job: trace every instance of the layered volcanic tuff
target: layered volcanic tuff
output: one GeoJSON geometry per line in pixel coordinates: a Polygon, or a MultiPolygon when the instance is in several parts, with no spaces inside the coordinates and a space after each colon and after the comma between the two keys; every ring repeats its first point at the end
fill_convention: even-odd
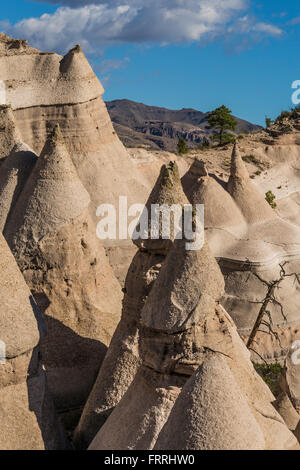
{"type": "Polygon", "coordinates": [[[250,360],[249,353],[239,336],[231,319],[218,302],[223,293],[224,281],[220,270],[206,242],[200,250],[187,251],[185,244],[187,240],[175,240],[142,310],[140,324],[140,354],[142,364],[129,388],[96,436],[89,448],[106,450],[177,449],[248,449],[299,449],[297,441],[273,406],[274,397],[267,386],[256,373],[250,360]],[[210,416],[212,425],[206,418],[210,416]]]}
{"type": "Polygon", "coordinates": [[[48,138],[43,150],[20,195],[5,230],[5,235],[28,285],[40,309],[46,316],[48,335],[42,343],[41,349],[51,392],[59,410],[69,410],[83,405],[93,384],[111,338],[120,317],[121,305],[121,288],[112,271],[101,243],[96,236],[96,227],[89,214],[90,197],[80,180],[65,145],[58,125],[48,138]]]}
{"type": "Polygon", "coordinates": [[[0,450],[46,450],[67,449],[69,445],[56,415],[53,403],[48,390],[45,373],[42,367],[40,356],[40,339],[45,333],[45,324],[36,304],[1,233],[0,236],[0,289],[1,295],[0,318],[1,347],[0,384],[0,450]]]}
{"type": "MultiPolygon", "coordinates": [[[[139,248],[130,265],[125,283],[122,317],[114,335],[94,386],[84,409],[78,426],[75,433],[75,442],[77,446],[87,448],[101,427],[126,393],[141,366],[141,360],[139,351],[140,331],[140,322],[141,312],[163,265],[166,256],[173,244],[175,235],[173,231],[170,240],[163,240],[161,234],[157,240],[142,240],[138,238],[133,241],[139,248]]],[[[182,206],[188,202],[181,186],[179,172],[176,164],[171,162],[163,167],[146,204],[148,211],[148,225],[150,229],[150,204],[165,204],[169,206],[176,204],[182,206]]]]}
{"type": "MultiPolygon", "coordinates": [[[[243,336],[247,336],[253,328],[259,309],[268,289],[267,283],[280,278],[283,264],[287,275],[275,292],[278,303],[269,303],[268,308],[272,318],[272,327],[280,336],[280,342],[274,336],[259,332],[256,339],[255,350],[268,361],[280,360],[285,357],[300,324],[299,309],[300,294],[299,287],[291,273],[299,273],[300,259],[300,233],[299,226],[281,218],[268,204],[251,180],[235,143],[232,155],[231,174],[227,184],[212,174],[208,174],[201,162],[195,162],[183,178],[183,186],[190,201],[195,204],[205,204],[205,225],[208,242],[222,269],[225,279],[225,294],[221,302],[235,321],[239,331],[243,336]]],[[[258,355],[255,360],[260,360],[258,355]]]]}
{"type": "MultiPolygon", "coordinates": [[[[87,189],[91,198],[90,211],[92,218],[96,221],[96,210],[99,205],[105,203],[118,207],[120,195],[128,197],[128,205],[135,203],[144,203],[150,190],[149,186],[140,175],[114,130],[105,105],[102,99],[103,88],[90,66],[80,47],[76,45],[65,57],[49,52],[42,52],[28,46],[26,41],[18,41],[1,34],[0,41],[0,78],[4,83],[7,103],[11,106],[20,134],[20,140],[29,145],[38,155],[44,146],[44,142],[56,123],[60,126],[65,143],[83,184],[87,189]]],[[[135,249],[126,241],[113,241],[108,253],[113,267],[118,270],[115,259],[122,256],[127,270],[135,249]],[[121,244],[123,249],[117,249],[121,244]]],[[[6,153],[13,147],[13,142],[6,153]]]]}

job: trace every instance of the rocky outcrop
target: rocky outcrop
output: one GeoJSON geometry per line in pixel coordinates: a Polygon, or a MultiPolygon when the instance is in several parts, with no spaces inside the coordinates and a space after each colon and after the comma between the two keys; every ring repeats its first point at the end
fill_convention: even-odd
{"type": "Polygon", "coordinates": [[[13,211],[18,198],[37,160],[37,155],[31,151],[31,149],[26,144],[20,143],[15,145],[9,155],[2,164],[0,174],[0,230],[3,231],[6,224],[8,222],[9,216],[13,211]]]}
{"type": "Polygon", "coordinates": [[[102,245],[96,236],[96,228],[89,214],[90,197],[79,179],[65,145],[58,125],[48,139],[41,154],[20,195],[5,232],[14,255],[40,309],[46,316],[49,334],[42,344],[42,353],[50,388],[56,404],[60,410],[75,408],[84,403],[93,384],[111,338],[120,317],[121,301],[121,289],[110,267],[102,245]]]}
{"type": "Polygon", "coordinates": [[[183,177],[182,181],[183,187],[188,198],[192,204],[203,204],[205,212],[205,224],[206,228],[216,228],[223,229],[229,226],[236,233],[244,233],[246,228],[246,223],[238,206],[227,191],[213,175],[209,175],[204,163],[196,159],[191,167],[189,172],[183,177]]]}
{"type": "Polygon", "coordinates": [[[2,159],[6,158],[10,153],[16,143],[20,142],[20,136],[16,124],[13,112],[11,106],[7,105],[0,104],[0,165],[2,159]]]}
{"type": "Polygon", "coordinates": [[[76,46],[63,57],[51,52],[42,52],[30,47],[26,43],[2,36],[1,41],[0,60],[1,78],[6,89],[6,101],[12,108],[22,141],[27,143],[38,155],[41,151],[47,137],[53,128],[54,124],[59,123],[64,140],[80,178],[89,192],[91,199],[91,217],[96,218],[96,208],[102,203],[113,203],[117,208],[119,195],[129,196],[130,203],[144,202],[147,190],[139,180],[137,172],[126,151],[116,135],[102,98],[103,88],[90,66],[80,46],[76,46]]]}
{"type": "MultiPolygon", "coordinates": [[[[129,205],[137,203],[144,203],[151,188],[138,171],[118,137],[113,127],[105,105],[102,99],[103,87],[92,70],[80,46],[76,46],[64,56],[49,52],[42,52],[29,46],[25,41],[18,41],[1,35],[0,61],[1,79],[5,88],[6,102],[11,106],[20,134],[20,140],[29,145],[38,156],[42,150],[45,142],[57,122],[60,126],[63,138],[78,173],[80,179],[90,195],[91,200],[89,211],[94,222],[98,221],[95,210],[102,204],[112,204],[119,207],[119,196],[127,196],[129,205]]],[[[130,240],[103,240],[104,245],[115,273],[124,279],[135,250],[130,240]],[[120,269],[118,261],[119,255],[123,258],[124,268],[120,269]]],[[[7,153],[8,154],[15,142],[12,142],[7,153]]]]}
{"type": "MultiPolygon", "coordinates": [[[[300,415],[300,364],[298,359],[299,353],[298,353],[292,349],[286,359],[280,381],[281,390],[288,396],[294,407],[300,415]]],[[[298,339],[298,345],[300,345],[300,341],[298,339]]]]}
{"type": "Polygon", "coordinates": [[[230,177],[227,186],[227,190],[239,207],[244,217],[249,224],[264,222],[276,218],[276,214],[271,207],[266,201],[262,195],[251,181],[247,170],[240,154],[237,144],[235,143],[232,155],[230,177]]]}
{"type": "Polygon", "coordinates": [[[300,420],[300,416],[297,412],[292,403],[287,393],[283,392],[279,394],[279,395],[273,405],[278,412],[284,420],[289,429],[294,433],[296,429],[300,420]]]}
{"type": "Polygon", "coordinates": [[[43,318],[34,300],[1,233],[0,236],[0,288],[1,296],[0,319],[0,337],[2,347],[0,351],[6,353],[1,357],[0,370],[0,450],[43,450],[66,449],[69,445],[56,415],[53,403],[48,390],[45,373],[41,363],[39,342],[46,332],[43,318]]]}
{"type": "Polygon", "coordinates": [[[166,424],[159,435],[155,448],[157,450],[265,450],[265,439],[258,423],[255,419],[245,398],[222,355],[214,354],[208,357],[188,381],[177,399],[166,424]]]}
{"type": "MultiPolygon", "coordinates": [[[[139,251],[134,257],[128,271],[125,284],[122,317],[114,335],[95,384],[85,407],[75,434],[75,441],[78,447],[87,447],[108,417],[121,400],[128,389],[140,366],[141,362],[139,351],[140,329],[140,318],[142,309],[151,291],[169,250],[174,242],[174,231],[170,240],[164,240],[160,237],[155,240],[144,240],[139,238],[133,241],[139,247],[139,251]]],[[[183,205],[188,203],[181,186],[177,164],[171,163],[162,167],[159,177],[150,195],[146,205],[149,217],[148,222],[150,228],[151,204],[165,204],[171,206],[175,204],[183,205]]]]}
{"type": "MultiPolygon", "coordinates": [[[[292,273],[299,273],[300,245],[300,234],[298,226],[280,218],[274,209],[270,206],[251,180],[236,143],[232,151],[231,172],[228,184],[206,170],[205,166],[196,160],[182,180],[185,191],[191,202],[204,204],[205,212],[205,224],[207,239],[213,253],[217,259],[225,277],[225,294],[221,302],[235,321],[239,331],[246,338],[252,329],[258,314],[259,308],[267,293],[267,283],[280,278],[283,264],[287,276],[280,284],[280,288],[275,292],[278,303],[269,304],[268,309],[272,318],[272,327],[280,338],[280,345],[274,336],[267,335],[267,328],[257,336],[255,350],[269,362],[280,361],[285,357],[290,344],[297,332],[297,328],[300,322],[298,304],[299,288],[292,273]]],[[[256,361],[260,360],[259,356],[255,356],[256,361]]]]}
{"type": "Polygon", "coordinates": [[[176,240],[172,249],[169,253],[142,311],[140,349],[142,365],[129,389],[92,442],[90,449],[154,449],[247,448],[251,437],[255,437],[250,448],[277,449],[289,449],[298,447],[296,440],[272,405],[274,396],[256,373],[250,361],[249,353],[237,333],[234,324],[223,308],[218,305],[218,300],[222,295],[224,283],[220,270],[206,243],[200,251],[186,251],[185,240],[176,240]],[[215,436],[207,421],[203,427],[203,435],[199,439],[199,430],[204,423],[204,414],[201,410],[201,403],[217,427],[215,436]],[[219,373],[221,378],[226,376],[224,387],[219,385],[219,373]],[[239,434],[244,426],[249,426],[249,436],[244,431],[239,434]],[[227,438],[226,433],[233,420],[235,422],[227,438]],[[237,419],[237,405],[242,411],[241,416],[237,419]],[[217,407],[214,398],[217,390],[217,407]]]}

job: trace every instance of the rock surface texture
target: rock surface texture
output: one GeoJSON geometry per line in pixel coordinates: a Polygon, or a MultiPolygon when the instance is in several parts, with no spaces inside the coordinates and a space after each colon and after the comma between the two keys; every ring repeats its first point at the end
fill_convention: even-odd
{"type": "Polygon", "coordinates": [[[0,373],[0,450],[46,450],[67,449],[69,445],[61,425],[58,420],[54,406],[48,390],[45,373],[41,365],[39,341],[46,331],[42,316],[2,235],[0,233],[0,290],[1,294],[0,321],[1,352],[6,354],[1,354],[0,373]]]}
{"type": "Polygon", "coordinates": [[[96,228],[89,214],[90,197],[79,178],[65,145],[58,125],[49,137],[37,162],[20,195],[9,222],[4,230],[14,255],[40,309],[47,316],[48,336],[42,343],[42,352],[50,387],[57,406],[61,409],[74,408],[83,404],[93,384],[111,338],[120,317],[121,303],[121,290],[109,264],[103,246],[96,236],[96,228]]]}
{"type": "MultiPolygon", "coordinates": [[[[138,238],[134,241],[140,249],[134,257],[128,271],[125,284],[122,317],[114,335],[95,384],[85,407],[75,434],[78,447],[88,447],[94,437],[126,392],[140,367],[141,361],[139,350],[141,311],[151,291],[169,250],[173,243],[174,233],[170,240],[164,240],[160,237],[156,240],[142,240],[138,238]]],[[[188,202],[182,190],[177,164],[171,163],[162,167],[159,177],[150,195],[146,205],[149,211],[148,223],[150,228],[151,204],[166,204],[171,206],[176,203],[181,207],[188,202]]]]}
{"type": "MultiPolygon", "coordinates": [[[[268,203],[250,178],[237,144],[234,145],[231,161],[231,171],[228,183],[221,180],[213,174],[209,174],[203,163],[195,161],[182,180],[185,191],[192,204],[205,204],[205,226],[208,243],[219,263],[225,278],[225,294],[222,299],[222,303],[234,320],[240,333],[245,337],[251,332],[258,314],[259,308],[267,293],[267,283],[280,278],[282,265],[287,275],[280,284],[275,293],[277,303],[269,303],[268,308],[272,317],[273,329],[280,335],[280,343],[272,336],[258,333],[255,350],[268,361],[273,362],[283,360],[300,324],[299,309],[299,285],[291,274],[300,272],[300,227],[280,217],[268,203]]],[[[259,356],[254,356],[255,361],[260,361],[259,356]]]]}
{"type": "Polygon", "coordinates": [[[206,241],[201,250],[186,251],[186,239],[175,241],[141,312],[139,349],[142,364],[129,388],[96,436],[89,448],[109,450],[116,449],[237,449],[255,448],[260,449],[285,449],[298,448],[297,441],[273,406],[274,396],[256,373],[250,361],[249,352],[239,337],[233,322],[218,302],[223,293],[224,279],[206,241]],[[217,433],[213,432],[205,418],[205,412],[212,418],[217,433]],[[243,411],[237,420],[238,408],[243,411]],[[219,386],[224,376],[224,386],[219,386]]]}

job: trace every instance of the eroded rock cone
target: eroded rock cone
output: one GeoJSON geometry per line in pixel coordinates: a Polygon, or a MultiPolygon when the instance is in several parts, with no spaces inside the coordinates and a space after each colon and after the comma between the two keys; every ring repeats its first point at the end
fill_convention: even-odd
{"type": "MultiPolygon", "coordinates": [[[[145,240],[138,239],[133,241],[140,249],[133,259],[129,269],[125,283],[122,318],[113,337],[96,382],[85,407],[75,434],[75,442],[78,447],[87,447],[113,410],[120,401],[134,378],[141,363],[139,352],[139,335],[141,311],[161,269],[166,254],[174,242],[174,233],[172,233],[171,239],[145,240]]],[[[151,204],[164,204],[170,207],[175,203],[181,207],[188,202],[182,190],[178,169],[176,164],[171,163],[162,167],[159,177],[149,198],[146,205],[149,217],[148,222],[150,228],[151,220],[151,204]]]]}
{"type": "MultiPolygon", "coordinates": [[[[224,287],[224,281],[218,266],[206,243],[197,251],[188,251],[185,246],[186,240],[176,240],[164,264],[142,311],[141,326],[140,352],[143,363],[129,389],[92,442],[90,449],[137,449],[152,449],[155,445],[159,448],[172,449],[176,447],[171,441],[166,444],[160,445],[160,434],[163,427],[168,425],[169,416],[187,379],[213,354],[219,354],[224,357],[232,375],[227,381],[227,392],[218,400],[219,406],[223,406],[223,399],[229,400],[228,391],[236,384],[236,394],[243,409],[247,411],[245,420],[251,427],[252,435],[256,434],[253,447],[272,449],[289,449],[298,447],[296,440],[272,405],[275,398],[251,365],[249,352],[240,338],[233,322],[225,311],[218,303],[224,287]]],[[[197,421],[193,422],[191,417],[189,424],[183,424],[179,415],[176,428],[172,428],[172,420],[167,435],[180,434],[183,426],[195,430],[193,449],[197,447],[197,421]]],[[[225,433],[225,422],[218,421],[215,413],[215,420],[219,427],[218,434],[220,441],[214,440],[206,447],[222,448],[230,445],[224,436],[222,441],[222,424],[225,433]]],[[[232,401],[229,411],[219,410],[220,416],[224,415],[228,425],[230,413],[233,419],[238,411],[232,401]]],[[[243,436],[237,436],[231,448],[240,448],[248,443],[244,432],[243,436]]],[[[240,430],[243,426],[241,418],[236,424],[236,430],[240,430]]],[[[182,442],[181,448],[190,449],[188,442],[182,442]]],[[[211,434],[206,434],[206,443],[209,443],[211,434]]],[[[209,380],[207,374],[207,385],[214,377],[214,373],[209,380]]],[[[189,407],[186,411],[186,417],[194,416],[188,412],[189,407]]],[[[217,388],[219,384],[215,384],[210,393],[217,388]]],[[[214,407],[210,412],[214,416],[214,407]]]]}
{"type": "Polygon", "coordinates": [[[199,351],[193,348],[193,340],[195,333],[192,328],[197,320],[198,313],[194,317],[194,312],[200,298],[202,308],[210,310],[211,305],[215,306],[215,300],[209,295],[218,296],[222,295],[224,284],[223,278],[216,262],[210,253],[206,243],[203,249],[203,258],[201,259],[201,251],[186,251],[186,240],[175,240],[174,245],[167,257],[146,302],[141,314],[140,351],[142,365],[126,394],[110,416],[95,438],[89,448],[93,449],[151,449],[154,445],[158,435],[167,418],[180,391],[186,380],[187,369],[194,368],[195,356],[199,351]],[[211,290],[206,281],[213,277],[215,282],[211,290]]]}
{"type": "Polygon", "coordinates": [[[20,137],[15,121],[14,115],[12,109],[10,105],[6,105],[0,104],[0,165],[2,159],[7,157],[10,153],[16,143],[20,142],[20,137]]]}
{"type": "Polygon", "coordinates": [[[46,316],[48,328],[48,336],[42,344],[42,352],[51,391],[59,410],[66,410],[82,406],[91,389],[111,338],[120,317],[121,303],[121,288],[113,274],[100,241],[96,236],[96,228],[89,215],[89,196],[79,179],[76,171],[65,147],[59,128],[56,127],[46,143],[42,153],[22,192],[5,232],[19,266],[22,270],[40,308],[46,316]]]}
{"type": "Polygon", "coordinates": [[[25,143],[20,143],[15,145],[8,157],[6,158],[1,167],[0,176],[0,229],[2,232],[9,218],[9,214],[13,211],[18,197],[26,182],[37,160],[37,156],[25,143]]]}
{"type": "Polygon", "coordinates": [[[180,394],[172,410],[167,423],[162,430],[158,438],[155,449],[162,450],[265,450],[265,440],[259,425],[255,419],[243,394],[222,355],[214,353],[206,358],[203,363],[188,381],[180,394]],[[180,432],[174,431],[180,429],[180,432]]]}
{"type": "Polygon", "coordinates": [[[45,334],[45,324],[36,304],[1,233],[0,236],[0,289],[1,295],[0,320],[0,450],[31,450],[46,449],[53,450],[64,449],[69,447],[66,437],[57,418],[52,399],[49,394],[44,370],[42,368],[39,350],[40,337],[45,334]]]}
{"type": "Polygon", "coordinates": [[[277,217],[276,213],[266,201],[263,195],[258,190],[252,182],[244,163],[241,157],[237,143],[234,144],[231,162],[231,174],[227,185],[227,189],[240,209],[247,222],[251,224],[263,222],[277,217]]]}
{"type": "Polygon", "coordinates": [[[203,162],[199,161],[195,161],[188,173],[190,173],[193,177],[190,185],[186,187],[187,195],[192,204],[203,204],[205,209],[205,228],[222,228],[235,227],[235,230],[240,232],[244,230],[246,225],[242,214],[239,208],[228,192],[224,188],[215,178],[209,175],[203,162]]]}

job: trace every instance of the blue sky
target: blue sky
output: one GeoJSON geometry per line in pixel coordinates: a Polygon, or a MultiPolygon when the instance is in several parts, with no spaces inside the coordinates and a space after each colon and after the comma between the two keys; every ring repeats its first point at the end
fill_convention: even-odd
{"type": "Polygon", "coordinates": [[[63,0],[34,1],[23,0],[12,0],[1,3],[0,30],[12,36],[26,38],[33,45],[40,48],[64,53],[75,44],[80,42],[105,88],[105,100],[126,98],[152,105],[163,106],[174,109],[191,108],[208,111],[222,104],[228,105],[236,116],[264,125],[265,114],[274,118],[284,109],[291,108],[291,83],[300,78],[299,42],[300,36],[300,4],[294,0],[249,1],[245,0],[63,0]]]}

